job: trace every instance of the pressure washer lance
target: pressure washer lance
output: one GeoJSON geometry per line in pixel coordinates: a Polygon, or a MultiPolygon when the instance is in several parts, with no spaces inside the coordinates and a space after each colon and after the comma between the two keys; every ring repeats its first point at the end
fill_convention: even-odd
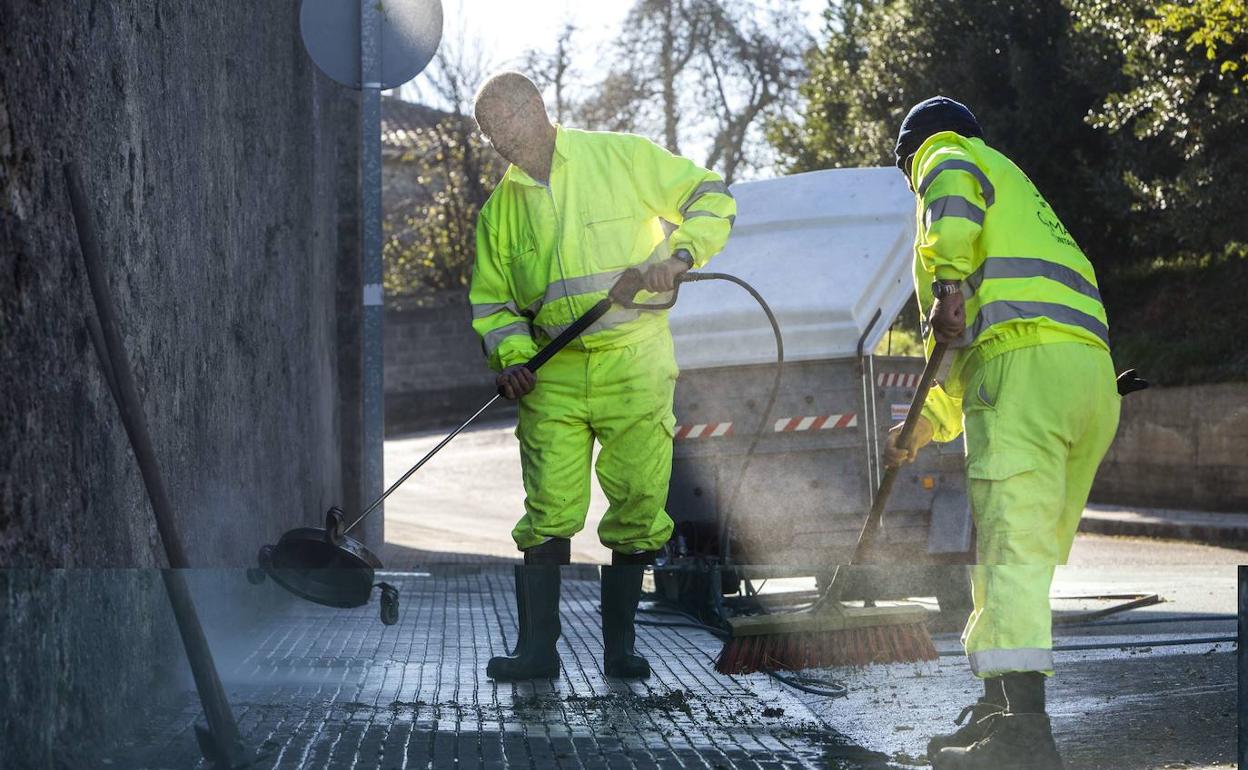
{"type": "MultiPolygon", "coordinates": [[[[324,605],[343,608],[357,607],[366,604],[374,587],[382,590],[381,618],[387,625],[398,621],[398,591],[386,583],[373,584],[374,572],[382,567],[380,560],[362,543],[350,537],[349,533],[380,506],[383,501],[502,396],[501,390],[450,433],[370,504],[349,524],[344,525],[344,512],[335,506],[326,513],[325,528],[303,527],[287,531],[275,545],[261,547],[258,559],[260,568],[248,574],[253,583],[260,583],[266,575],[296,595],[324,605]]],[[[533,373],[614,307],[657,311],[669,309],[675,304],[680,283],[705,280],[726,280],[745,285],[740,279],[720,273],[686,273],[677,277],[677,287],[666,302],[646,304],[634,302],[635,295],[644,288],[643,274],[636,267],[625,270],[606,296],[586,312],[523,365],[533,373]]]]}

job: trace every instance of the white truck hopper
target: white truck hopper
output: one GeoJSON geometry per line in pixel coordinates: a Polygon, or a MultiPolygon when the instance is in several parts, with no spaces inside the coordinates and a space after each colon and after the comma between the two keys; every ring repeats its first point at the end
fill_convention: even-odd
{"type": "MultiPolygon", "coordinates": [[[[869,353],[914,291],[910,262],[914,235],[914,199],[901,174],[893,168],[858,168],[817,171],[786,177],[739,183],[730,188],[738,204],[738,215],[729,244],[705,269],[737,275],[755,287],[771,306],[783,330],[787,361],[820,360],[857,356],[860,342],[869,353]]],[[[687,286],[669,316],[681,371],[723,366],[766,363],[775,360],[773,334],[753,299],[739,288],[721,281],[687,286]]]]}

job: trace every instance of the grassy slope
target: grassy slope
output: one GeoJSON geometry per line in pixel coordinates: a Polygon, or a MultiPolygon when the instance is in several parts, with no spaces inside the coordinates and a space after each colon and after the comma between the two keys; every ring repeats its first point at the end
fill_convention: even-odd
{"type": "Polygon", "coordinates": [[[1119,369],[1136,367],[1146,379],[1159,384],[1173,385],[1248,380],[1248,318],[1242,305],[1248,294],[1248,247],[1238,247],[1218,257],[1176,259],[1103,275],[1100,282],[1109,317],[1115,361],[1119,369]]]}

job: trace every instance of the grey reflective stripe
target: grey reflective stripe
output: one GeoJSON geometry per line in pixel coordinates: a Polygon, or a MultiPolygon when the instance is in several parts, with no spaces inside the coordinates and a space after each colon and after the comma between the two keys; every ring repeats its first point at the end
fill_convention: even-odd
{"type": "Polygon", "coordinates": [[[522,314],[518,307],[511,301],[500,303],[484,303],[472,305],[472,316],[473,320],[479,320],[504,310],[516,315],[522,314]]]}
{"type": "MultiPolygon", "coordinates": [[[[541,301],[530,308],[535,316],[544,304],[563,298],[610,290],[623,273],[623,268],[599,273],[558,280],[548,285],[541,301]]],[[[659,242],[647,257],[645,261],[633,266],[642,270],[648,265],[659,261],[667,256],[668,242],[664,240],[659,242]]]]}
{"type": "Polygon", "coordinates": [[[1012,320],[1046,317],[1058,322],[1082,328],[1094,334],[1109,346],[1108,330],[1106,324],[1095,317],[1071,307],[1062,304],[1045,302],[1000,300],[987,303],[981,307],[972,327],[971,339],[976,339],[987,329],[999,323],[1012,320]]]}
{"type": "Polygon", "coordinates": [[[516,322],[487,332],[483,337],[483,342],[487,355],[493,353],[506,337],[523,334],[528,337],[532,338],[532,329],[528,321],[516,322]]]}
{"type": "Polygon", "coordinates": [[[992,206],[995,200],[995,189],[982,170],[973,163],[965,160],[951,159],[940,163],[925,175],[918,188],[919,197],[925,196],[927,190],[941,172],[948,170],[959,170],[968,172],[976,177],[980,185],[983,197],[987,206],[992,206]]]}
{"type": "Polygon", "coordinates": [[[1018,648],[1016,649],[991,649],[968,653],[968,659],[973,673],[978,676],[992,676],[1013,671],[1034,672],[1043,672],[1052,671],[1055,666],[1052,649],[1038,648],[1018,648]]]}
{"type": "Polygon", "coordinates": [[[965,282],[969,290],[967,296],[973,296],[984,280],[990,279],[1043,278],[1060,283],[1077,292],[1101,303],[1101,296],[1096,286],[1075,270],[1067,266],[1039,258],[1023,257],[987,257],[979,269],[966,278],[965,282]]]}
{"type": "Polygon", "coordinates": [[[926,225],[930,227],[935,221],[945,217],[958,217],[970,220],[982,226],[985,216],[985,212],[970,201],[960,196],[944,196],[933,201],[925,210],[924,219],[926,225]]]}
{"type": "Polygon", "coordinates": [[[562,298],[609,290],[622,274],[624,270],[615,270],[590,275],[558,280],[548,285],[543,298],[542,305],[562,298]]]}
{"type": "Polygon", "coordinates": [[[699,210],[697,211],[689,212],[685,217],[686,220],[701,217],[712,217],[720,219],[726,219],[731,225],[735,223],[735,215],[722,216],[712,212],[699,210]]]}
{"type": "MultiPolygon", "coordinates": [[[[586,329],[582,334],[587,335],[613,328],[635,320],[640,317],[642,311],[636,309],[614,308],[604,316],[586,329]]],[[[541,326],[542,331],[553,338],[572,325],[570,324],[546,325],[541,326]]]]}
{"type": "Polygon", "coordinates": [[[710,194],[721,194],[731,196],[727,184],[722,181],[707,181],[698,185],[680,208],[680,213],[687,216],[688,209],[695,204],[703,195],[710,194]]]}

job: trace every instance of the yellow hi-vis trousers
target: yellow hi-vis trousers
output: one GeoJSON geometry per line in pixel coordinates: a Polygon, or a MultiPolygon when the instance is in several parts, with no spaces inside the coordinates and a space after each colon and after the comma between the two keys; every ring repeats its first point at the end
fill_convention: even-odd
{"type": "Polygon", "coordinates": [[[1006,352],[984,362],[967,380],[963,401],[969,491],[977,534],[978,564],[972,568],[973,610],[962,638],[973,672],[981,678],[1017,671],[1053,672],[1049,593],[1055,566],[1066,562],[1097,469],[1117,430],[1120,405],[1111,358],[1105,349],[1079,343],[1041,344],[1006,352]]]}
{"type": "Polygon", "coordinates": [[[536,388],[520,400],[517,434],[521,447],[522,474],[526,493],[525,514],[511,533],[520,550],[540,544],[551,537],[569,538],[583,528],[589,504],[592,448],[595,437],[601,445],[595,471],[609,505],[597,531],[602,545],[624,554],[658,550],[667,542],[675,525],[664,509],[670,480],[675,420],[672,409],[677,369],[670,332],[664,323],[658,333],[624,346],[586,350],[569,345],[538,370],[536,388]]]}

